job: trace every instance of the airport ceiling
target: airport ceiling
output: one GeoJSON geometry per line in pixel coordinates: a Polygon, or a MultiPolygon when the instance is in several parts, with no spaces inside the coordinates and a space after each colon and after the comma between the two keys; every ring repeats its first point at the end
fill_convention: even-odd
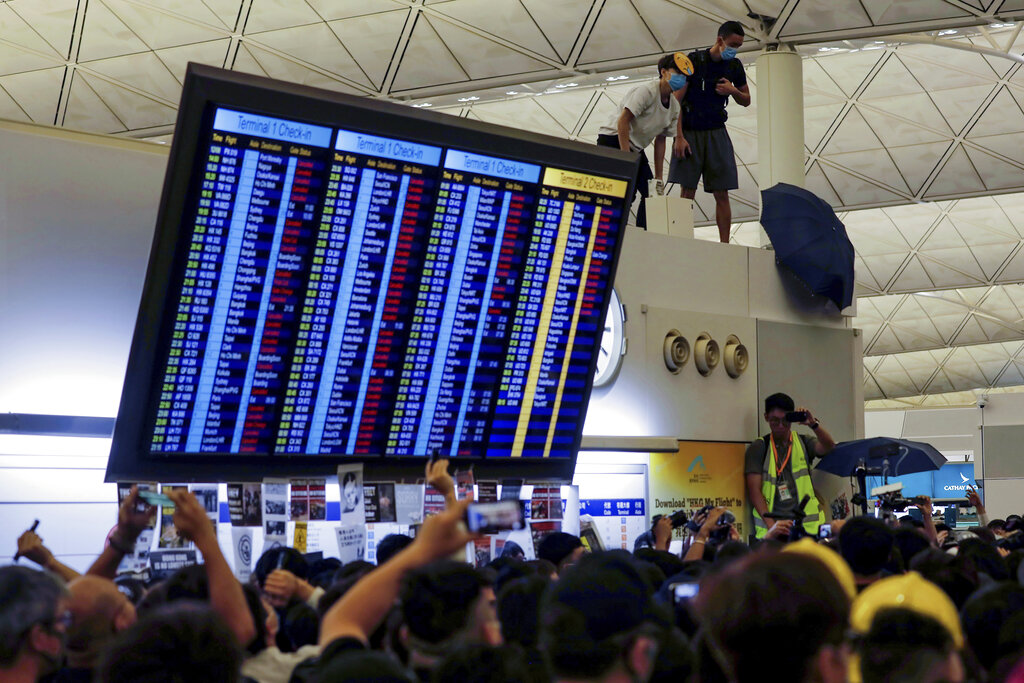
{"type": "MultiPolygon", "coordinates": [[[[874,405],[943,405],[969,402],[976,393],[1024,387],[1024,206],[1024,0],[0,0],[0,118],[166,142],[171,136],[186,63],[194,61],[355,94],[388,99],[572,139],[592,141],[629,87],[654,75],[651,66],[662,53],[708,46],[722,20],[739,19],[748,29],[743,54],[754,102],[747,110],[732,105],[729,120],[742,180],[733,202],[737,241],[757,244],[757,54],[765,45],[790,44],[803,54],[807,186],[838,209],[857,248],[858,326],[864,330],[865,396],[874,405]]],[[[709,224],[714,204],[698,192],[698,223],[709,224]]],[[[713,239],[714,228],[701,228],[698,235],[713,239]]]]}

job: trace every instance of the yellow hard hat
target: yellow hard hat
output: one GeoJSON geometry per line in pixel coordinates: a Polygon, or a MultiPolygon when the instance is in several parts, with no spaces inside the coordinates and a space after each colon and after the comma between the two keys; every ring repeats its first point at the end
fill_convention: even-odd
{"type": "Polygon", "coordinates": [[[850,619],[851,627],[858,633],[867,633],[877,612],[887,608],[904,608],[936,620],[948,630],[957,648],[963,648],[964,638],[958,612],[953,602],[943,590],[914,571],[906,574],[888,577],[871,584],[855,600],[852,606],[850,619]]]}
{"type": "Polygon", "coordinates": [[[837,579],[851,601],[856,595],[856,585],[853,573],[846,561],[837,552],[826,546],[819,544],[808,536],[797,541],[786,545],[782,552],[794,552],[813,557],[821,561],[837,579]]]}

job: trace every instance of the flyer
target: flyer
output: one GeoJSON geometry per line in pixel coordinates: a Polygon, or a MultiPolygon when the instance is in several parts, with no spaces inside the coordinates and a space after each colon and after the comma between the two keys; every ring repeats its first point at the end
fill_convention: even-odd
{"type": "Polygon", "coordinates": [[[326,479],[307,479],[307,488],[309,499],[309,521],[322,521],[326,520],[326,479]]]}
{"type": "Polygon", "coordinates": [[[476,502],[494,502],[498,500],[498,481],[481,481],[477,483],[477,493],[476,502]]]}
{"type": "MultiPolygon", "coordinates": [[[[118,500],[117,500],[119,509],[130,493],[132,486],[137,486],[139,491],[147,491],[158,492],[158,484],[155,482],[119,482],[117,486],[118,500]]],[[[147,523],[147,529],[155,529],[157,524],[157,517],[155,514],[147,523]]]]}
{"type": "MultiPolygon", "coordinates": [[[[158,538],[158,548],[163,548],[174,549],[185,548],[190,545],[184,538],[180,536],[175,526],[173,517],[175,508],[172,506],[162,506],[160,513],[160,534],[158,538]]],[[[165,494],[170,491],[181,490],[187,491],[188,487],[184,485],[163,485],[160,492],[165,494]]]]}
{"type": "Polygon", "coordinates": [[[392,482],[377,482],[364,484],[364,495],[366,516],[365,521],[369,523],[388,522],[392,523],[396,522],[395,491],[396,485],[392,482]]]}
{"type": "Polygon", "coordinates": [[[397,484],[395,488],[396,520],[399,524],[413,525],[422,523],[424,506],[424,486],[419,484],[397,484]]]}
{"type": "Polygon", "coordinates": [[[455,475],[456,489],[456,497],[461,500],[466,498],[467,495],[473,491],[474,485],[474,476],[471,468],[462,472],[457,470],[455,475]]]}
{"type": "Polygon", "coordinates": [[[342,525],[363,525],[365,521],[365,502],[363,492],[363,467],[362,463],[338,465],[337,473],[340,493],[341,512],[340,519],[342,525]]]}
{"type": "Polygon", "coordinates": [[[155,579],[165,579],[184,567],[197,564],[197,550],[181,550],[172,550],[154,551],[150,553],[150,560],[151,576],[155,579]]]}
{"type": "Polygon", "coordinates": [[[261,484],[241,483],[227,484],[229,512],[232,526],[253,527],[262,527],[261,484]]]}
{"type": "Polygon", "coordinates": [[[235,574],[241,583],[245,584],[250,580],[252,563],[253,547],[253,529],[244,527],[232,527],[232,542],[234,550],[234,566],[235,574]]]}
{"type": "Polygon", "coordinates": [[[307,551],[307,532],[308,522],[300,521],[295,523],[294,538],[292,546],[299,552],[305,554],[307,551]]]}
{"type": "Polygon", "coordinates": [[[219,509],[218,488],[218,484],[192,484],[189,488],[203,506],[209,518],[216,523],[219,519],[219,509]]]}
{"type": "Polygon", "coordinates": [[[364,559],[366,542],[366,528],[363,523],[352,525],[343,525],[336,528],[336,532],[339,552],[339,557],[343,564],[347,564],[356,560],[364,559]]]}
{"type": "Polygon", "coordinates": [[[288,491],[289,485],[287,480],[275,479],[264,479],[263,488],[264,510],[264,548],[269,549],[287,545],[286,525],[288,517],[288,491]]]}
{"type": "Polygon", "coordinates": [[[292,479],[291,484],[290,507],[290,517],[292,521],[309,521],[309,507],[308,480],[304,479],[292,479]]]}

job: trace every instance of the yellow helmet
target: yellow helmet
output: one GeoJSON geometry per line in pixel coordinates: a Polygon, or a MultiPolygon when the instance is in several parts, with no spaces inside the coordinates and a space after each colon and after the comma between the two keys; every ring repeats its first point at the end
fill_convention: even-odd
{"type": "Polygon", "coordinates": [[[888,577],[871,584],[855,600],[852,607],[850,620],[851,626],[856,632],[863,634],[869,632],[873,620],[878,611],[888,608],[905,608],[936,620],[948,630],[957,648],[963,648],[964,638],[958,612],[953,602],[940,588],[913,571],[906,574],[888,577]]]}
{"type": "Polygon", "coordinates": [[[837,579],[851,601],[856,595],[856,585],[853,573],[846,561],[837,552],[826,546],[819,544],[808,536],[797,541],[786,545],[782,552],[794,552],[813,557],[821,561],[837,579]]]}

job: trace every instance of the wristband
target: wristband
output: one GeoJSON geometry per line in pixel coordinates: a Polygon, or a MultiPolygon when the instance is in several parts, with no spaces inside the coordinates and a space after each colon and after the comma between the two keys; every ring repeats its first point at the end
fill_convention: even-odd
{"type": "Polygon", "coordinates": [[[813,425],[809,425],[812,430],[817,430],[820,426],[820,421],[816,421],[813,425]]]}
{"type": "Polygon", "coordinates": [[[702,543],[700,544],[704,544],[707,542],[703,539],[698,539],[700,538],[693,540],[693,544],[702,543]]]}
{"type": "Polygon", "coordinates": [[[134,552],[134,548],[130,547],[126,548],[119,543],[117,539],[116,535],[112,535],[109,540],[109,545],[119,552],[124,555],[130,554],[134,552]]]}

